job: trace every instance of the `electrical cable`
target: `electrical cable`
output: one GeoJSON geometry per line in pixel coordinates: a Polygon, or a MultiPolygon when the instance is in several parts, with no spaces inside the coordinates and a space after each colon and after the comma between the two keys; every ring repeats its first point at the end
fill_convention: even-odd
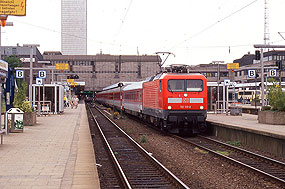
{"type": "Polygon", "coordinates": [[[169,49],[171,50],[183,44],[191,39],[192,39],[203,33],[211,28],[225,20],[239,12],[248,7],[254,3],[258,1],[259,0],[255,0],[253,1],[239,9],[228,15],[214,23],[208,26],[192,36],[186,39],[174,46],[169,49]]]}

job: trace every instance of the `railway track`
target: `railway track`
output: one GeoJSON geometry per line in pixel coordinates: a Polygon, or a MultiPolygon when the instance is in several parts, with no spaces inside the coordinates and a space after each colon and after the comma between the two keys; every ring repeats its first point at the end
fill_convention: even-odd
{"type": "Polygon", "coordinates": [[[285,184],[285,163],[251,152],[231,145],[203,136],[199,136],[192,138],[182,138],[174,135],[174,137],[184,142],[189,143],[194,146],[223,158],[254,171],[264,176],[269,178],[278,183],[284,186],[285,184]]]}
{"type": "Polygon", "coordinates": [[[111,120],[100,111],[99,109],[88,106],[88,108],[92,115],[93,119],[96,123],[97,126],[100,131],[103,141],[104,141],[116,170],[121,179],[122,185],[126,188],[188,188],[188,186],[186,185],[172,173],[161,164],[146,151],[136,142],[122,130],[111,120]]]}

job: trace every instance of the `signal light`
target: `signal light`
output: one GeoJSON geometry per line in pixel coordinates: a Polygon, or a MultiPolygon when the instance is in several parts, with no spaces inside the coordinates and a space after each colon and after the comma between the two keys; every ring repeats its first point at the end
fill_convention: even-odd
{"type": "Polygon", "coordinates": [[[255,52],[255,60],[260,60],[261,56],[260,52],[261,51],[257,50],[255,52]]]}
{"type": "Polygon", "coordinates": [[[4,27],[6,26],[6,20],[2,20],[1,18],[1,26],[4,27]]]}

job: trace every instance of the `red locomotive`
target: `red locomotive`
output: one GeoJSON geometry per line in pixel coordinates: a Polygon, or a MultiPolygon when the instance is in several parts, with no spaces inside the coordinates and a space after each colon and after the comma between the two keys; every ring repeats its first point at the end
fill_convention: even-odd
{"type": "Polygon", "coordinates": [[[205,77],[200,74],[194,74],[162,73],[149,80],[140,82],[124,82],[107,87],[102,92],[98,92],[96,97],[98,102],[114,107],[128,113],[138,116],[144,120],[149,122],[162,129],[174,133],[182,133],[197,134],[206,130],[207,102],[207,82],[205,77]]]}

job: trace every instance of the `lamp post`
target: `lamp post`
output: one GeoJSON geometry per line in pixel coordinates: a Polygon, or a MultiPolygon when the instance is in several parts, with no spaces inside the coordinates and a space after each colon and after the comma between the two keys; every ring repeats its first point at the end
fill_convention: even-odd
{"type": "MultiPolygon", "coordinates": [[[[2,46],[1,41],[1,28],[2,28],[0,25],[0,59],[2,59],[2,58],[1,55],[2,57],[1,44],[2,46]]],[[[6,26],[13,26],[13,22],[6,22],[6,26]]]]}
{"type": "Polygon", "coordinates": [[[266,48],[285,48],[285,45],[274,45],[260,44],[256,44],[255,43],[254,48],[261,48],[261,54],[260,58],[261,68],[261,94],[262,106],[264,106],[264,70],[263,49],[266,48]]]}
{"type": "Polygon", "coordinates": [[[30,70],[29,68],[30,73],[29,76],[30,74],[29,85],[29,100],[32,104],[32,90],[33,76],[33,72],[32,74],[33,68],[33,49],[34,47],[38,47],[41,45],[37,44],[23,44],[23,47],[30,47],[30,70]]]}

